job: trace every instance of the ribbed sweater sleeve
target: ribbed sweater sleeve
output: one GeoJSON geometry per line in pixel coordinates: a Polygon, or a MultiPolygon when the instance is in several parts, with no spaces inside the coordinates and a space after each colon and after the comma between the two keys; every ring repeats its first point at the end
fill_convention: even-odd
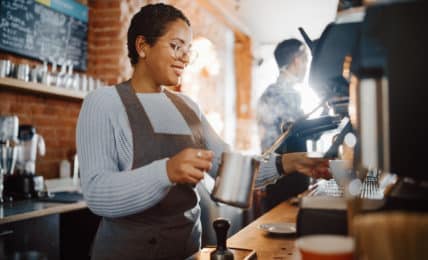
{"type": "MultiPolygon", "coordinates": [[[[105,95],[105,91],[100,90],[89,94],[84,100],[77,124],[77,147],[81,177],[81,183],[84,196],[89,208],[96,214],[107,217],[119,217],[138,213],[158,203],[167,193],[171,185],[166,173],[166,158],[151,163],[145,166],[131,170],[119,170],[119,158],[121,149],[117,149],[112,120],[112,114],[117,113],[111,105],[112,100],[109,95],[105,95]]],[[[127,144],[118,144],[125,146],[127,144]]]]}

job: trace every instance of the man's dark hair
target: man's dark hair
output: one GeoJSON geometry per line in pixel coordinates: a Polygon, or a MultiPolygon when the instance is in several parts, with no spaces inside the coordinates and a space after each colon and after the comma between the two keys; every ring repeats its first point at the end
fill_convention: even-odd
{"type": "Polygon", "coordinates": [[[277,45],[274,51],[274,55],[279,68],[289,65],[292,61],[295,56],[299,51],[299,49],[302,45],[303,43],[302,42],[298,40],[293,38],[294,39],[288,39],[281,42],[277,45]]]}
{"type": "Polygon", "coordinates": [[[159,3],[157,4],[151,4],[143,6],[138,13],[135,14],[132,19],[129,27],[127,37],[128,55],[132,64],[134,65],[138,63],[138,54],[135,45],[136,38],[141,35],[145,37],[147,44],[153,46],[159,38],[164,35],[168,24],[181,18],[186,24],[190,26],[190,22],[186,16],[178,9],[170,5],[159,3]]]}

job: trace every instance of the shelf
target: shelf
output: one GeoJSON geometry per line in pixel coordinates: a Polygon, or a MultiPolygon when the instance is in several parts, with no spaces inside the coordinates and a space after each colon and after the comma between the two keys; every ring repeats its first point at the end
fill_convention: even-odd
{"type": "Polygon", "coordinates": [[[44,94],[64,97],[76,99],[83,100],[86,95],[86,93],[81,92],[73,90],[66,89],[58,87],[55,87],[37,83],[29,82],[12,78],[0,78],[0,89],[3,88],[13,89],[23,91],[34,93],[40,93],[44,94]]]}

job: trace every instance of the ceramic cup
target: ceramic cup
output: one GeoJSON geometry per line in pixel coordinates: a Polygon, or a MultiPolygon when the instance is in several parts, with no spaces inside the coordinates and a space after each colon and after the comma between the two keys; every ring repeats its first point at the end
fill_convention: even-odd
{"type": "Polygon", "coordinates": [[[300,238],[296,241],[296,245],[300,253],[302,260],[353,260],[354,250],[354,242],[353,238],[344,236],[336,235],[311,235],[309,236],[305,236],[300,238]]]}
{"type": "Polygon", "coordinates": [[[341,185],[345,185],[348,180],[349,182],[350,176],[351,178],[352,165],[352,161],[348,160],[330,160],[329,163],[329,169],[331,173],[337,184],[341,185]]]}

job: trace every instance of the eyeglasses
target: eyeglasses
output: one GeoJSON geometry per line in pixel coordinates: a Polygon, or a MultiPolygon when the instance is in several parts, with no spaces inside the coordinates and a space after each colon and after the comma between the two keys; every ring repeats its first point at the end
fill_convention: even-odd
{"type": "Polygon", "coordinates": [[[188,64],[192,64],[197,59],[198,55],[197,51],[193,49],[192,48],[191,46],[186,48],[184,45],[176,41],[172,41],[169,45],[173,51],[174,55],[173,57],[176,59],[182,59],[185,57],[187,58],[188,62],[188,64]]]}
{"type": "MultiPolygon", "coordinates": [[[[173,55],[172,55],[174,59],[187,59],[187,64],[193,64],[198,57],[198,54],[196,50],[192,49],[192,47],[190,46],[186,48],[183,43],[177,40],[172,40],[169,44],[170,49],[173,51],[173,55]]],[[[155,38],[146,36],[145,38],[150,38],[156,40],[158,40],[155,38]]],[[[167,44],[163,46],[167,47],[167,44]]]]}

